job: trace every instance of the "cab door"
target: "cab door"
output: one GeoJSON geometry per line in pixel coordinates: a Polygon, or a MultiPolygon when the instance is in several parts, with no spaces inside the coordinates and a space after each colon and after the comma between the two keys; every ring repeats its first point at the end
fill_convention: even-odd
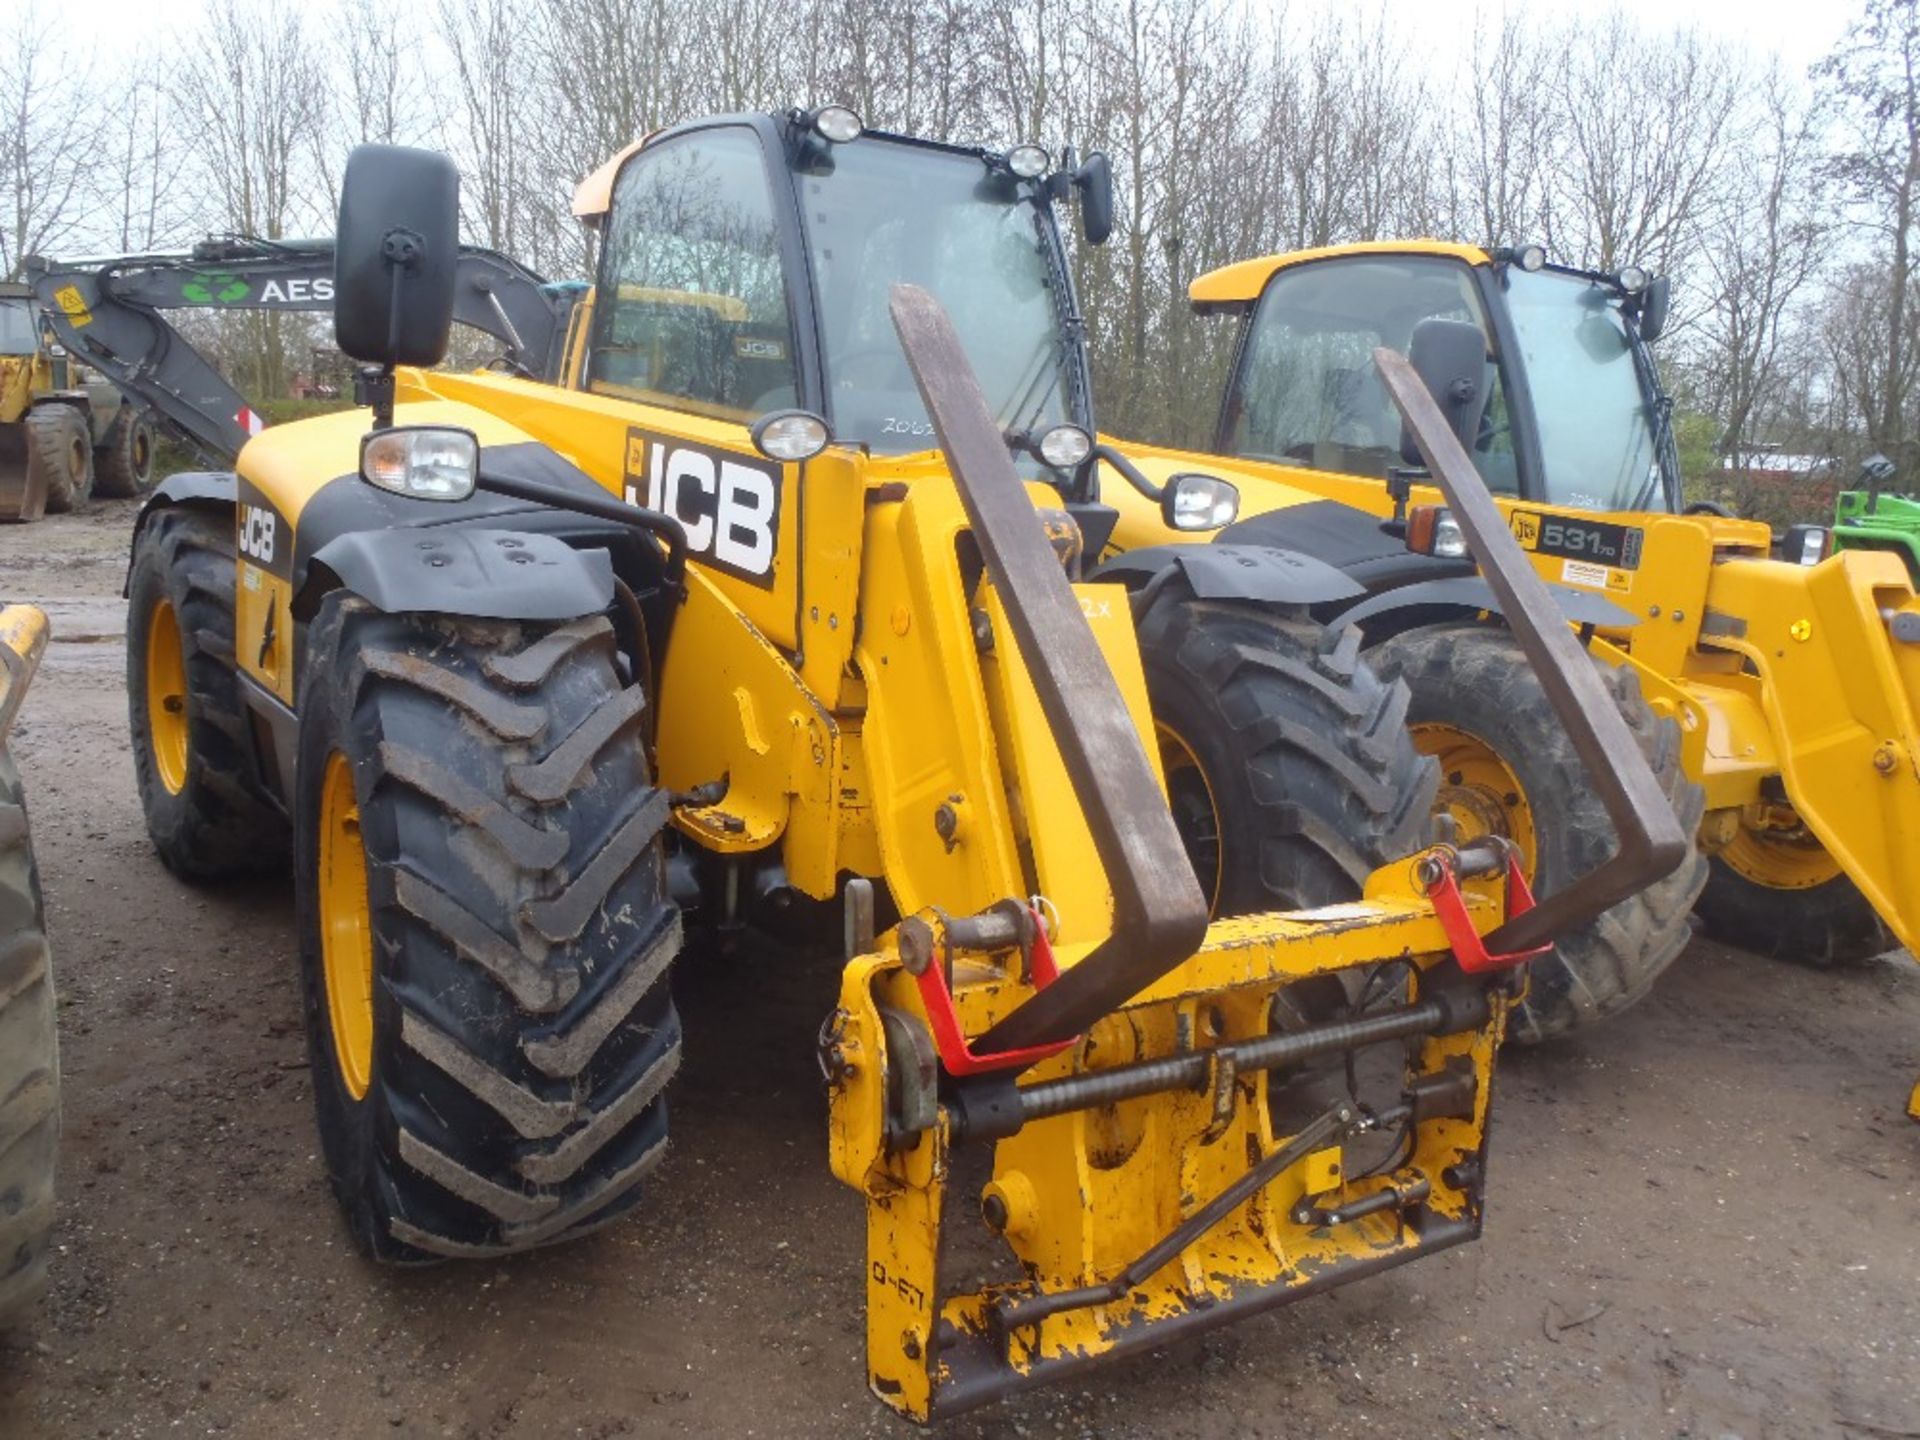
{"type": "Polygon", "coordinates": [[[1390,509],[1384,485],[1390,470],[1400,465],[1401,422],[1372,361],[1374,348],[1384,345],[1406,353],[1416,324],[1431,317],[1473,323],[1487,339],[1489,404],[1471,456],[1490,490],[1497,495],[1521,494],[1521,467],[1508,405],[1508,387],[1471,266],[1457,259],[1438,255],[1361,252],[1310,260],[1276,269],[1246,323],[1223,407],[1215,446],[1222,454],[1286,468],[1291,482],[1381,514],[1390,509]]]}
{"type": "Polygon", "coordinates": [[[583,405],[573,418],[592,432],[565,445],[592,468],[617,458],[620,472],[597,477],[632,502],[675,515],[686,527],[693,559],[769,639],[788,650],[797,648],[800,465],[769,461],[753,447],[748,428],[760,415],[802,404],[802,372],[796,355],[790,229],[782,206],[790,206],[765,137],[751,124],[723,124],[668,135],[636,152],[620,170],[604,229],[602,258],[578,380],[583,405]]]}

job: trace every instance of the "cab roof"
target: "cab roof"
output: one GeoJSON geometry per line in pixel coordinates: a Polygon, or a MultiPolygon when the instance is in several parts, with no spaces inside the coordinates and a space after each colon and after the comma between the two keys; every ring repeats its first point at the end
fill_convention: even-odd
{"type": "MultiPolygon", "coordinates": [[[[611,210],[613,191],[619,172],[628,159],[647,146],[670,135],[727,124],[780,122],[790,121],[798,112],[756,112],[707,116],[654,130],[631,142],[576,184],[571,211],[583,225],[596,230],[611,210]]],[[[926,149],[984,158],[994,152],[978,146],[940,141],[864,126],[859,135],[926,149]]]]}
{"type": "Polygon", "coordinates": [[[613,185],[619,171],[626,160],[645,146],[660,131],[654,131],[634,140],[579,182],[573,197],[572,212],[577,219],[591,228],[597,228],[611,208],[613,185]]]}
{"type": "Polygon", "coordinates": [[[1473,266],[1492,263],[1488,251],[1477,246],[1426,238],[1409,240],[1363,242],[1315,248],[1266,256],[1237,262],[1200,275],[1189,284],[1189,300],[1197,313],[1232,312],[1246,310],[1257,300],[1274,274],[1284,269],[1322,259],[1354,255],[1427,255],[1460,260],[1473,266]]]}

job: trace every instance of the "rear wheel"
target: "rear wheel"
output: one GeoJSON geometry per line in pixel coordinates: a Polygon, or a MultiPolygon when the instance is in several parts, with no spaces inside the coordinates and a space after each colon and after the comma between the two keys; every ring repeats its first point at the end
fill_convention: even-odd
{"type": "Polygon", "coordinates": [[[680,1059],[680,1028],[665,978],[682,932],[667,892],[662,840],[668,798],[650,783],[639,730],[643,691],[621,683],[611,625],[599,618],[554,626],[379,613],[337,594],[314,622],[303,681],[296,807],[296,886],[308,1037],[318,1118],[330,1181],[359,1249],[392,1263],[505,1253],[571,1238],[628,1212],[666,1145],[665,1087],[680,1059]]]}
{"type": "MultiPolygon", "coordinates": [[[[1584,767],[1513,634],[1502,627],[1452,624],[1420,628],[1391,638],[1370,653],[1383,673],[1403,677],[1413,692],[1409,718],[1417,745],[1440,763],[1439,811],[1452,817],[1461,842],[1496,833],[1514,842],[1537,892],[1553,894],[1601,865],[1615,849],[1614,830],[1602,804],[1586,781],[1584,767]]],[[[1635,896],[1623,901],[1531,963],[1529,991],[1514,1016],[1510,1034],[1529,1044],[1605,1019],[1642,997],[1690,940],[1689,912],[1706,879],[1705,860],[1692,848],[1678,869],[1635,896]]],[[[1682,770],[1678,726],[1651,711],[1630,669],[1599,666],[1603,679],[1690,838],[1699,826],[1705,797],[1682,770]]]]}
{"type": "Polygon", "coordinates": [[[1838,864],[1787,807],[1758,807],[1744,816],[1732,839],[1711,857],[1709,878],[1695,909],[1715,939],[1764,957],[1826,968],[1861,962],[1894,947],[1897,943],[1871,905],[1838,864]]]}
{"type": "Polygon", "coordinates": [[[19,778],[9,753],[0,745],[0,1328],[20,1318],[44,1286],[54,1215],[54,1176],[59,1123],[59,1073],[53,983],[41,898],[19,778]]]}
{"type": "Polygon", "coordinates": [[[93,452],[86,417],[76,406],[60,403],[38,405],[27,417],[27,442],[30,485],[42,486],[47,513],[67,513],[88,498],[94,485],[93,452]]]}
{"type": "Polygon", "coordinates": [[[102,497],[129,498],[145,494],[151,487],[153,478],[154,434],[149,420],[129,402],[123,402],[96,452],[96,490],[102,497]]]}
{"type": "Polygon", "coordinates": [[[228,519],[206,511],[169,507],[148,518],[137,540],[130,578],[127,640],[129,719],[137,782],[150,836],[162,860],[184,879],[209,880],[285,867],[288,850],[287,826],[256,778],[234,656],[235,551],[228,519]]]}
{"type": "Polygon", "coordinates": [[[1406,687],[1382,682],[1359,653],[1359,632],[1331,635],[1304,614],[1275,608],[1201,601],[1176,590],[1156,598],[1139,625],[1142,656],[1174,816],[1214,916],[1301,908],[1357,898],[1372,869],[1418,850],[1425,841],[1435,782],[1433,766],[1417,754],[1405,730],[1406,687]]]}

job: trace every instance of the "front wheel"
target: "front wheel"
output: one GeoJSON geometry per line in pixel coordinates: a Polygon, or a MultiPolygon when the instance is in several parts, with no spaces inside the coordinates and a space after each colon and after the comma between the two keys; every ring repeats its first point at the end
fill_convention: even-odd
{"type": "Polygon", "coordinates": [[[46,513],[55,514],[69,512],[89,498],[94,484],[93,450],[86,416],[75,406],[62,403],[47,403],[30,410],[26,421],[29,476],[29,488],[38,487],[44,492],[46,513]]]}
{"type": "Polygon", "coordinates": [[[1864,895],[1791,811],[1783,807],[1766,807],[1744,814],[1732,839],[1711,857],[1708,881],[1695,907],[1709,933],[1719,940],[1763,957],[1825,968],[1858,963],[1894,947],[1897,943],[1864,895]]]}
{"type": "Polygon", "coordinates": [[[1405,728],[1406,687],[1381,681],[1360,653],[1357,629],[1334,636],[1300,611],[1201,600],[1171,588],[1151,603],[1138,628],[1143,664],[1175,819],[1214,916],[1310,907],[1358,898],[1370,871],[1420,849],[1426,839],[1435,783],[1433,766],[1416,753],[1405,728]]]}
{"type": "MultiPolygon", "coordinates": [[[[1410,719],[1417,745],[1440,763],[1439,809],[1452,818],[1461,842],[1496,833],[1514,842],[1532,886],[1542,895],[1554,894],[1600,866],[1615,849],[1614,829],[1563,726],[1511,631],[1498,626],[1449,624],[1414,629],[1391,638],[1369,653],[1384,673],[1402,677],[1412,689],[1410,719]]],[[[1608,1018],[1643,996],[1690,940],[1689,912],[1706,879],[1706,865],[1692,846],[1678,868],[1636,895],[1622,901],[1530,963],[1530,986],[1508,1032],[1521,1043],[1535,1043],[1608,1018]]],[[[1628,667],[1597,667],[1689,838],[1698,831],[1705,795],[1682,770],[1678,726],[1650,709],[1628,667]]]]}
{"type": "Polygon", "coordinates": [[[643,692],[620,681],[611,626],[601,617],[558,627],[376,612],[350,596],[332,596],[314,623],[303,680],[296,799],[296,890],[308,1041],[322,1144],[332,1187],[358,1248],[376,1260],[401,1263],[512,1252],[577,1236],[630,1210],[666,1145],[665,1087],[680,1059],[680,1028],[665,978],[680,941],[680,918],[667,897],[662,841],[668,797],[650,782],[639,730],[643,692]]]}
{"type": "Polygon", "coordinates": [[[20,782],[9,752],[0,745],[0,1329],[22,1319],[45,1283],[55,1211],[54,1191],[60,1084],[53,981],[41,896],[20,782]]]}

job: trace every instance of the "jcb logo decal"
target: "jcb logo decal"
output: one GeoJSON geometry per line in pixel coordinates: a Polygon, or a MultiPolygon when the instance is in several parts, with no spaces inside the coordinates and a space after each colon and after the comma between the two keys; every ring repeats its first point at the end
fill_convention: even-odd
{"type": "Polygon", "coordinates": [[[239,507],[237,544],[240,552],[263,565],[271,567],[275,558],[278,516],[270,509],[252,504],[243,504],[239,507]]]}
{"type": "Polygon", "coordinates": [[[673,516],[686,527],[689,550],[716,568],[770,589],[778,534],[780,473],[777,467],[736,454],[669,437],[653,437],[636,428],[629,430],[624,471],[626,500],[673,516]]]}
{"type": "Polygon", "coordinates": [[[1517,543],[1524,549],[1531,550],[1538,548],[1540,536],[1540,517],[1531,513],[1515,511],[1511,517],[1511,530],[1517,543]]]}

